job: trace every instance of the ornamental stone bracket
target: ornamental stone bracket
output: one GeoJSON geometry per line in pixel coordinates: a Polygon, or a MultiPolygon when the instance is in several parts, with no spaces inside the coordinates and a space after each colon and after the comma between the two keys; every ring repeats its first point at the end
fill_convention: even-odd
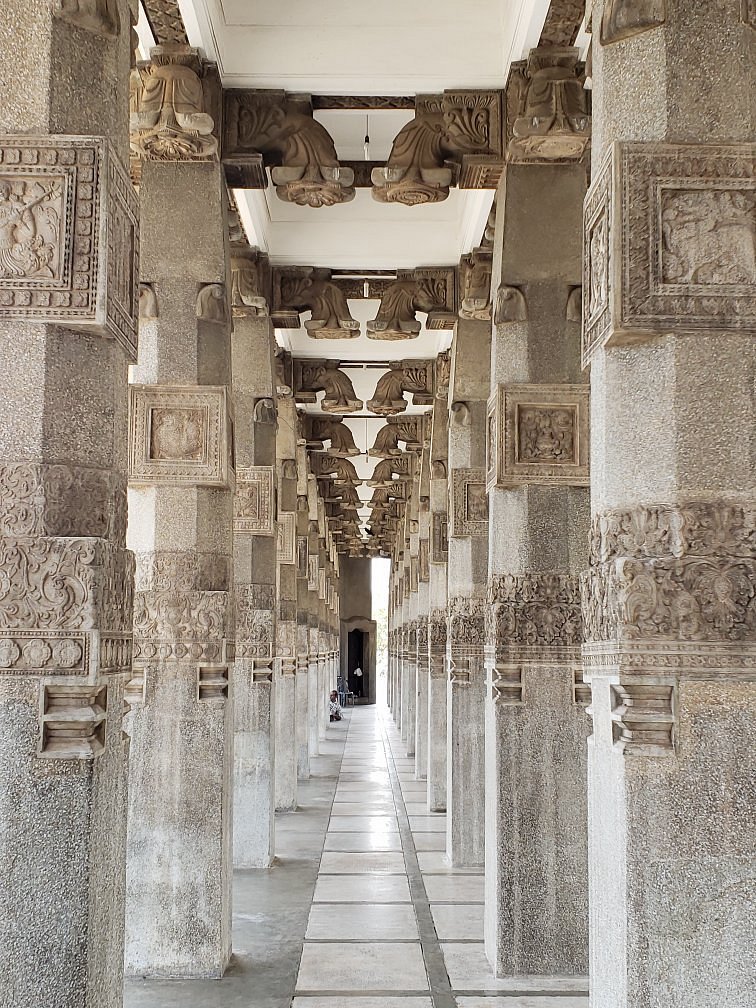
{"type": "Polygon", "coordinates": [[[666,0],[606,0],[601,20],[600,39],[602,45],[607,45],[650,30],[663,24],[666,19],[666,0]]]}
{"type": "Polygon", "coordinates": [[[456,290],[456,272],[453,267],[445,268],[421,268],[397,271],[397,280],[388,286],[383,293],[376,318],[367,323],[367,338],[379,340],[403,340],[417,338],[422,326],[417,318],[417,311],[427,313],[426,329],[452,329],[456,320],[457,307],[456,290]]]}
{"type": "Polygon", "coordinates": [[[396,202],[411,206],[426,203],[443,201],[448,197],[450,187],[455,184],[464,189],[497,188],[504,160],[502,111],[503,93],[499,91],[447,91],[442,94],[417,96],[415,118],[404,126],[395,139],[386,166],[372,169],[373,197],[380,202],[396,202]]]}
{"type": "Polygon", "coordinates": [[[312,451],[326,451],[330,456],[346,458],[361,455],[360,449],[356,446],[352,432],[348,426],[338,417],[315,417],[304,414],[301,417],[307,448],[312,451]],[[326,442],[330,443],[326,449],[326,442]]]}
{"type": "Polygon", "coordinates": [[[231,283],[230,298],[233,317],[248,317],[267,316],[270,302],[271,272],[268,257],[258,250],[245,245],[231,244],[229,260],[231,283]]]}
{"type": "Polygon", "coordinates": [[[582,362],[586,368],[598,347],[634,344],[664,335],[681,335],[696,331],[734,331],[753,336],[756,332],[756,145],[686,145],[616,142],[610,149],[587,194],[584,213],[584,258],[582,362]]]}
{"type": "Polygon", "coordinates": [[[396,482],[410,483],[415,479],[416,469],[416,456],[410,453],[397,456],[391,456],[379,462],[375,467],[372,477],[368,480],[367,485],[377,489],[391,489],[396,482]]]}
{"type": "Polygon", "coordinates": [[[332,138],[325,128],[314,118],[311,100],[307,95],[288,95],[282,91],[243,90],[232,89],[225,91],[223,98],[223,116],[224,120],[222,156],[229,181],[235,187],[267,189],[266,167],[271,167],[271,178],[280,200],[316,208],[351,201],[355,195],[353,169],[340,165],[332,138]]]}
{"type": "Polygon", "coordinates": [[[508,488],[530,484],[580,486],[589,486],[589,390],[587,385],[499,385],[488,403],[487,420],[487,488],[508,488]]]}
{"type": "Polygon", "coordinates": [[[434,400],[434,371],[433,360],[405,360],[392,362],[388,371],[379,378],[373,395],[367,403],[367,408],[377,415],[387,417],[404,412],[408,404],[403,393],[411,393],[413,405],[418,406],[432,405],[434,400]]]}
{"type": "Polygon", "coordinates": [[[182,44],[171,43],[151,48],[149,61],[138,63],[130,78],[130,131],[133,174],[139,178],[139,159],[161,161],[216,161],[218,156],[216,129],[221,117],[221,86],[217,67],[202,60],[197,49],[182,44]]]}
{"type": "Polygon", "coordinates": [[[230,435],[232,425],[228,392],[225,386],[189,386],[131,385],[130,390],[129,481],[133,486],[158,484],[180,486],[192,485],[229,489],[233,476],[230,435]]]}
{"type": "Polygon", "coordinates": [[[0,135],[0,227],[3,231],[0,252],[0,319],[47,323],[114,339],[123,347],[130,361],[136,361],[139,308],[139,281],[138,202],[133,187],[112,145],[103,137],[0,135]]]}
{"type": "Polygon", "coordinates": [[[317,339],[349,339],[358,338],[360,334],[360,323],[351,316],[346,297],[341,287],[331,282],[332,271],[327,269],[294,266],[290,267],[278,267],[273,270],[273,323],[278,328],[295,329],[300,327],[300,314],[307,311],[311,313],[310,319],[304,321],[304,327],[310,337],[317,339]]]}
{"type": "Polygon", "coordinates": [[[324,412],[338,414],[347,414],[361,410],[364,405],[363,401],[357,398],[351,381],[340,369],[340,362],[332,360],[293,359],[293,387],[295,400],[299,403],[313,404],[318,402],[317,393],[321,391],[326,393],[319,405],[324,412]]]}
{"type": "Polygon", "coordinates": [[[527,60],[512,64],[506,90],[506,138],[507,160],[511,162],[568,162],[581,160],[589,149],[591,133],[590,92],[585,89],[584,66],[579,60],[579,49],[572,47],[543,46],[531,50],[527,60]]]}
{"type": "Polygon", "coordinates": [[[480,247],[461,259],[459,266],[459,278],[460,298],[459,317],[465,319],[477,319],[489,322],[492,317],[491,286],[493,253],[491,249],[480,247]]]}
{"type": "Polygon", "coordinates": [[[424,417],[412,416],[414,417],[388,417],[386,425],[379,430],[374,443],[368,454],[373,457],[385,459],[401,455],[403,450],[399,448],[399,443],[403,442],[405,446],[404,451],[420,452],[424,437],[424,417]]]}

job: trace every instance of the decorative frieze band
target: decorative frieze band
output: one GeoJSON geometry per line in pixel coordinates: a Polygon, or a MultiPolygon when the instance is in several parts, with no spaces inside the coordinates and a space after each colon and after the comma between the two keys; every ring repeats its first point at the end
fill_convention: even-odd
{"type": "Polygon", "coordinates": [[[451,598],[448,605],[448,644],[452,654],[483,653],[485,642],[485,613],[486,607],[485,600],[480,598],[472,598],[463,596],[451,598]]]}
{"type": "Polygon", "coordinates": [[[134,643],[135,657],[144,660],[204,660],[208,662],[223,663],[229,659],[230,617],[230,593],[223,591],[191,591],[160,590],[136,592],[134,604],[134,643]]]}
{"type": "Polygon", "coordinates": [[[511,662],[545,664],[562,664],[579,659],[582,633],[580,582],[577,575],[553,573],[501,575],[491,580],[488,587],[486,621],[487,647],[498,658],[504,657],[511,662]]]}

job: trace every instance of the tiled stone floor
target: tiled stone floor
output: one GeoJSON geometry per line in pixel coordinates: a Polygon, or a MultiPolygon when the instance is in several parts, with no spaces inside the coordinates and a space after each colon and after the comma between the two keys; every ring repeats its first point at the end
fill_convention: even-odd
{"type": "Polygon", "coordinates": [[[269,872],[238,872],[235,879],[234,963],[223,981],[166,982],[128,981],[125,1008],[400,1008],[586,1008],[588,1001],[581,982],[557,979],[495,981],[483,951],[483,877],[481,871],[452,869],[445,858],[445,815],[427,813],[424,782],[414,780],[414,761],[406,757],[399,735],[384,708],[360,707],[348,710],[344,721],[330,728],[322,756],[313,761],[313,777],[300,785],[300,811],[277,817],[278,862],[269,872]]]}

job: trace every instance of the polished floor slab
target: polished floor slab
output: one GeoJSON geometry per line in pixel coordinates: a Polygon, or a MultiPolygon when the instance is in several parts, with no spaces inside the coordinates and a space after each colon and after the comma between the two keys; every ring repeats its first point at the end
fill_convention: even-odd
{"type": "Polygon", "coordinates": [[[315,943],[305,942],[297,982],[297,991],[373,991],[406,989],[408,993],[428,990],[428,983],[420,943],[363,942],[343,943],[315,943]]]}
{"type": "Polygon", "coordinates": [[[419,941],[419,934],[413,906],[403,904],[369,904],[339,905],[336,909],[331,905],[314,905],[311,909],[305,937],[311,940],[326,940],[342,942],[354,940],[395,941],[402,940],[419,941]]]}

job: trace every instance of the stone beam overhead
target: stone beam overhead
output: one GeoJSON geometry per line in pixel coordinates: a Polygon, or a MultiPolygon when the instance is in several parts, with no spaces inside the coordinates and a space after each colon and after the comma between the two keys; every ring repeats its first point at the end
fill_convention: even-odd
{"type": "Polygon", "coordinates": [[[450,187],[455,184],[468,189],[496,188],[504,159],[502,119],[502,91],[470,91],[458,90],[435,95],[417,95],[415,118],[401,129],[395,140],[387,164],[372,171],[373,197],[380,202],[398,202],[409,206],[442,201],[448,197],[450,187]]]}
{"type": "Polygon", "coordinates": [[[224,93],[223,159],[232,176],[236,186],[246,185],[252,188],[267,188],[266,167],[271,167],[271,179],[281,200],[304,206],[321,207],[347,202],[354,198],[354,171],[340,165],[331,135],[314,117],[309,96],[287,95],[284,91],[230,90],[224,93]]]}

